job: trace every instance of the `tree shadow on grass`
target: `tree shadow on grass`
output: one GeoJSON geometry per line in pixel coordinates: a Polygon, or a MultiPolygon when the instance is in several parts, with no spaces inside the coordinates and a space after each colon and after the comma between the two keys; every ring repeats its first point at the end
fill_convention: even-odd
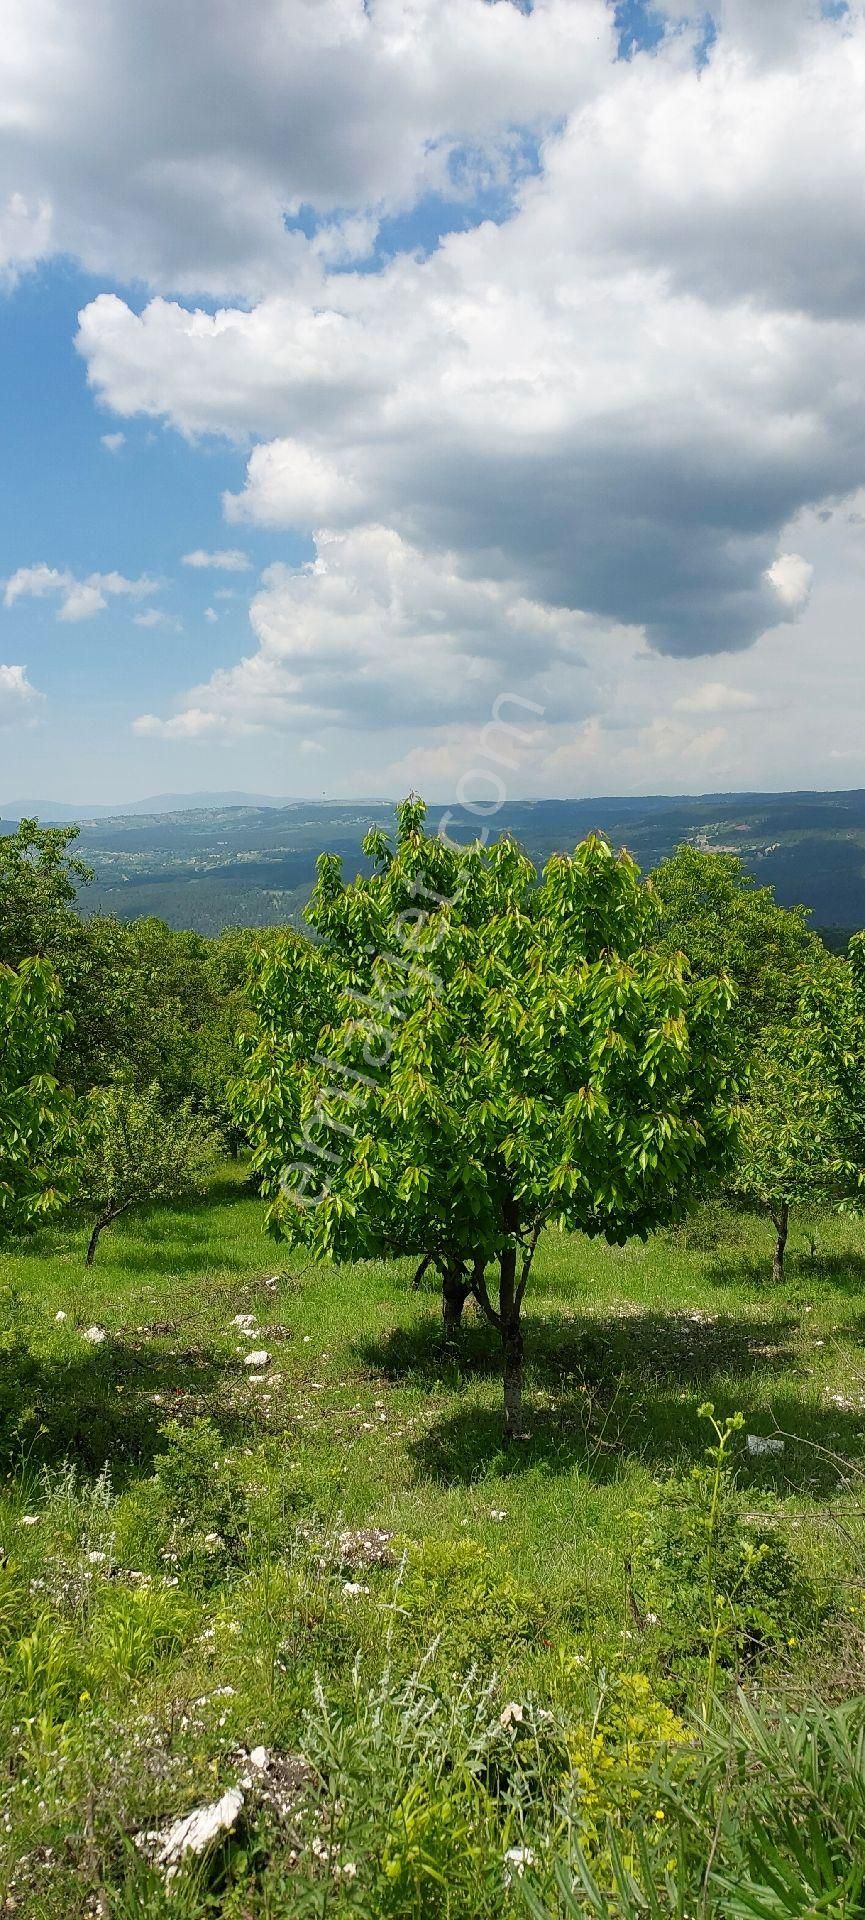
{"type": "MultiPolygon", "coordinates": [[[[527,1375],[549,1388],[613,1389],[626,1377],[697,1388],[722,1373],[740,1375],[781,1373],[795,1367],[796,1354],[789,1340],[799,1327],[795,1316],[747,1320],[732,1316],[710,1316],[697,1312],[666,1313],[654,1310],[612,1313],[605,1318],[573,1312],[524,1318],[527,1375]]],[[[458,1344],[444,1348],[438,1323],[430,1320],[391,1329],[383,1336],[366,1340],[355,1349],[364,1362],[388,1378],[427,1387],[444,1380],[457,1390],[474,1376],[500,1373],[499,1336],[476,1316],[464,1325],[458,1344]]]]}
{"type": "MultiPolygon", "coordinates": [[[[531,1473],[551,1477],[579,1472],[596,1485],[616,1483],[637,1461],[661,1478],[683,1474],[702,1459],[713,1432],[698,1416],[695,1400],[652,1388],[631,1399],[629,1387],[611,1405],[566,1403],[554,1409],[526,1400],[526,1439],[505,1445],[500,1411],[468,1404],[437,1422],[409,1449],[420,1477],[445,1486],[468,1484],[493,1476],[518,1477],[531,1473]]],[[[744,1412],[746,1431],[785,1437],[782,1454],[751,1457],[743,1440],[735,1455],[741,1485],[758,1493],[826,1498],[856,1484],[865,1489],[865,1419],[857,1412],[833,1409],[830,1427],[825,1410],[787,1390],[755,1403],[742,1391],[731,1394],[728,1383],[716,1393],[716,1413],[744,1412]]]]}
{"type": "Polygon", "coordinates": [[[492,1474],[566,1474],[576,1469],[600,1484],[618,1479],[635,1460],[662,1474],[684,1471],[701,1458],[713,1434],[697,1414],[697,1403],[712,1400],[720,1416],[743,1411],[747,1430],[763,1436],[787,1434],[781,1454],[750,1456],[742,1447],[742,1481],[756,1490],[822,1495],[841,1489],[847,1477],[865,1473],[865,1415],[851,1408],[821,1406],[805,1379],[800,1393],[789,1381],[797,1360],[789,1339],[798,1322],[790,1316],[759,1321],[654,1312],[633,1312],[603,1320],[570,1314],[526,1323],[526,1440],[505,1446],[499,1407],[479,1407],[466,1393],[472,1377],[499,1374],[496,1337],[484,1327],[467,1327],[459,1362],[445,1354],[433,1323],[393,1332],[362,1347],[363,1359],[390,1379],[460,1392],[463,1403],[436,1422],[410,1449],[420,1475],[443,1484],[469,1483],[492,1474]]]}
{"type": "MultiPolygon", "coordinates": [[[[66,1220],[62,1227],[15,1242],[16,1259],[41,1266],[49,1255],[75,1256],[82,1281],[98,1283],[104,1267],[120,1266],[124,1277],[173,1275],[181,1278],[212,1271],[235,1272],[248,1269],[248,1258],[220,1247],[215,1260],[213,1223],[207,1218],[207,1199],[179,1213],[177,1205],[154,1203],[131,1212],[106,1229],[100,1238],[93,1269],[85,1269],[84,1257],[93,1217],[66,1220]]],[[[262,1233],[262,1259],[266,1259],[267,1245],[262,1233]]]]}
{"type": "Polygon", "coordinates": [[[715,1289],[730,1286],[752,1290],[767,1305],[788,1289],[798,1292],[822,1285],[859,1296],[865,1291],[865,1252],[795,1252],[786,1256],[784,1281],[777,1283],[772,1280],[771,1249],[765,1258],[740,1250],[714,1258],[706,1264],[706,1279],[715,1289]]]}
{"type": "Polygon", "coordinates": [[[206,1413],[227,1440],[248,1435],[253,1421],[232,1404],[231,1387],[242,1378],[237,1364],[189,1343],[169,1351],[145,1334],[140,1338],[111,1338],[81,1353],[40,1355],[19,1339],[0,1355],[0,1468],[16,1471],[23,1466],[50,1466],[68,1460],[86,1473],[98,1473],[107,1465],[117,1488],[147,1469],[164,1444],[159,1429],[172,1417],[188,1420],[206,1413]]]}
{"type": "MultiPolygon", "coordinates": [[[[185,1234],[169,1241],[151,1240],[145,1241],[125,1240],[122,1252],[122,1268],[125,1276],[139,1278],[143,1276],[187,1278],[218,1273],[249,1273],[249,1260],[222,1248],[215,1259],[212,1240],[208,1235],[185,1234]]],[[[96,1272],[103,1249],[99,1249],[96,1272]]]]}
{"type": "Polygon", "coordinates": [[[836,1330],[840,1338],[851,1345],[858,1347],[865,1347],[865,1311],[857,1314],[852,1314],[836,1330]]]}
{"type": "Polygon", "coordinates": [[[209,1182],[204,1192],[182,1203],[191,1212],[206,1212],[214,1207],[224,1207],[256,1199],[258,1194],[252,1173],[249,1169],[247,1173],[219,1174],[209,1182]]]}

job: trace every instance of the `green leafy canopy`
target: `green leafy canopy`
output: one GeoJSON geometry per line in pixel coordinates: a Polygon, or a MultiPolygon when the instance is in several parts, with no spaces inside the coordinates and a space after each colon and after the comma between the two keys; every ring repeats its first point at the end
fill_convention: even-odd
{"type": "Polygon", "coordinates": [[[681,1213],[704,1170],[726,1161],[732,1139],[731,987],[715,978],[692,982],[682,957],[653,947],[655,909],[633,861],[597,837],[549,861],[541,876],[514,841],[459,846],[424,832],[424,804],[413,798],[401,805],[395,848],[378,832],[364,842],[375,872],[345,886],[337,859],[323,857],[309,914],[319,944],[287,936],[265,960],[254,994],[256,1023],[245,1070],[243,1100],[274,1231],[337,1259],[411,1251],[486,1261],[533,1240],[548,1221],[620,1241],[681,1213]]]}
{"type": "Polygon", "coordinates": [[[74,1127],[72,1096],[59,1085],[54,1071],[68,1019],[62,1010],[59,984],[50,963],[37,957],[23,960],[17,971],[0,963],[0,1234],[19,1230],[58,1208],[64,1197],[64,1167],[74,1127]]]}

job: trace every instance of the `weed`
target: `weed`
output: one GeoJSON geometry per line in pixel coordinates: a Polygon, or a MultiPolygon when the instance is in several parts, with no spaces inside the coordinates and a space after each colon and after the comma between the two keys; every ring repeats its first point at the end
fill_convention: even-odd
{"type": "Polygon", "coordinates": [[[701,1711],[707,1718],[715,1699],[719,1668],[739,1674],[773,1647],[793,1648],[820,1624],[823,1608],[811,1581],[792,1553],[768,1501],[762,1501],[765,1520],[747,1508],[731,1467],[731,1445],[744,1424],[740,1413],[719,1421],[710,1403],[698,1409],[714,1430],[715,1440],[685,1480],[673,1481],[659,1490],[632,1560],[632,1605],[642,1626],[652,1628],[665,1670],[678,1675],[680,1686],[687,1667],[700,1668],[701,1711]]]}

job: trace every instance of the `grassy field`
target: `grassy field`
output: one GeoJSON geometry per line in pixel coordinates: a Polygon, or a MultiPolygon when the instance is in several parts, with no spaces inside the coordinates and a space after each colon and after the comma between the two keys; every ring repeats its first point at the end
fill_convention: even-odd
{"type": "Polygon", "coordinates": [[[865,1424],[865,1244],[860,1223],[835,1219],[795,1223],[783,1290],[771,1286],[769,1229],[760,1221],[706,1213],[683,1232],[619,1250],[549,1234],[539,1251],[527,1317],[527,1440],[502,1448],[496,1345],[470,1309],[458,1358],[441,1350],[436,1293],[411,1291],[412,1262],[312,1268],[265,1240],[262,1208],[230,1166],[203,1202],[119,1221],[85,1273],[83,1228],[47,1231],[2,1259],[0,1626],[6,1655],[2,1729],[7,1764],[0,1911],[60,1919],[84,1914],[466,1914],[566,1911],[550,1875],[577,1838],[613,1888],[608,1832],[624,1833],[639,1878],[639,1835],[669,1883],[660,1911],[686,1911],[667,1834],[707,1717],[706,1671],[717,1655],[718,1714],[743,1686],[751,1701],[840,1703],[862,1689],[865,1424]],[[230,1842],[166,1886],[142,1837],[241,1782],[245,1805],[230,1842]],[[713,1477],[705,1404],[745,1422],[729,1439],[734,1468],[713,1477]],[[715,1488],[724,1518],[706,1553],[705,1516],[715,1488]],[[750,1452],[747,1435],[784,1438],[781,1450],[750,1452]]]}

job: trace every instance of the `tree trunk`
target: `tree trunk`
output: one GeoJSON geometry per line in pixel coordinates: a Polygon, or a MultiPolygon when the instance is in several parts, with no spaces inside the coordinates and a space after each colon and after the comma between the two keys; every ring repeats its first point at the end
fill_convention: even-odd
{"type": "Polygon", "coordinates": [[[91,1267],[94,1262],[98,1241],[102,1232],[118,1218],[136,1204],[135,1200],[130,1199],[119,1204],[112,1204],[106,1210],[95,1222],[90,1237],[84,1263],[86,1267],[91,1267]]]}
{"type": "Polygon", "coordinates": [[[777,1213],[772,1216],[777,1235],[773,1259],[773,1281],[777,1283],[782,1281],[784,1276],[784,1258],[788,1238],[789,1222],[789,1204],[785,1202],[780,1205],[777,1213]]]}
{"type": "Polygon", "coordinates": [[[502,1327],[504,1414],[505,1435],[508,1440],[520,1438],[522,1433],[523,1336],[518,1313],[507,1327],[502,1327]]]}
{"type": "Polygon", "coordinates": [[[113,1216],[109,1214],[98,1218],[93,1227],[90,1237],[85,1258],[85,1266],[89,1268],[93,1265],[99,1238],[102,1232],[110,1223],[113,1216]]]}
{"type": "MultiPolygon", "coordinates": [[[[524,1249],[520,1278],[517,1283],[517,1249],[514,1243],[499,1253],[499,1308],[494,1307],[486,1288],[485,1273],[486,1261],[483,1253],[473,1256],[470,1290],[486,1319],[499,1331],[502,1349],[505,1440],[522,1439],[523,1336],[521,1322],[521,1306],[540,1229],[537,1225],[524,1249]]],[[[504,1209],[504,1223],[507,1231],[514,1230],[514,1208],[504,1209]]]]}
{"type": "Polygon", "coordinates": [[[442,1319],[444,1340],[452,1339],[461,1330],[463,1309],[471,1288],[470,1283],[465,1280],[462,1269],[445,1268],[442,1278],[442,1319]]]}
{"type": "Polygon", "coordinates": [[[503,1250],[500,1257],[499,1309],[503,1367],[504,1424],[506,1440],[520,1438],[522,1431],[523,1340],[520,1317],[520,1301],[517,1297],[516,1272],[516,1249],[512,1247],[503,1250]]]}

